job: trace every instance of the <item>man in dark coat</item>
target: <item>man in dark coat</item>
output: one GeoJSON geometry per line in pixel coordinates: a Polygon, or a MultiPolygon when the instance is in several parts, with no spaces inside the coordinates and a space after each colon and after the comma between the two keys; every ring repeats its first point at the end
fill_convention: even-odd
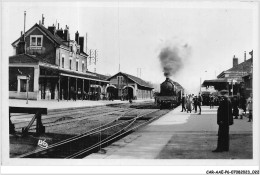
{"type": "Polygon", "coordinates": [[[182,94],[182,111],[180,112],[183,112],[183,110],[186,111],[185,104],[186,104],[186,100],[184,94],[182,94]]]}
{"type": "Polygon", "coordinates": [[[198,100],[196,95],[193,99],[194,106],[195,112],[196,114],[197,112],[197,110],[198,100]]]}
{"type": "Polygon", "coordinates": [[[210,99],[210,110],[212,108],[213,110],[214,106],[214,99],[213,95],[211,95],[209,101],[210,99]]]}
{"type": "Polygon", "coordinates": [[[201,107],[203,99],[202,98],[201,94],[199,93],[197,101],[197,106],[198,104],[199,110],[200,110],[198,115],[201,115],[201,107]]]}
{"type": "Polygon", "coordinates": [[[234,96],[232,102],[233,112],[233,116],[235,116],[234,120],[235,119],[238,119],[239,112],[238,105],[239,107],[238,101],[236,96],[234,96]]]}
{"type": "Polygon", "coordinates": [[[218,152],[229,151],[229,125],[232,125],[233,123],[232,108],[232,104],[229,98],[225,95],[224,97],[223,95],[217,112],[217,124],[219,125],[218,136],[218,141],[216,150],[212,151],[214,152],[218,152]]]}

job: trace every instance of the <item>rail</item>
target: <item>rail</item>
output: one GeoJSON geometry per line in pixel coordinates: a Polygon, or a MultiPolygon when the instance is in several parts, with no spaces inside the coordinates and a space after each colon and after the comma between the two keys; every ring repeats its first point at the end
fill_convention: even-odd
{"type": "MultiPolygon", "coordinates": [[[[139,118],[145,115],[148,115],[148,113],[144,114],[138,114],[135,118],[134,116],[131,120],[123,121],[119,122],[121,123],[111,124],[114,122],[109,122],[109,123],[93,129],[85,133],[62,141],[51,145],[47,148],[43,148],[18,156],[20,158],[41,158],[39,157],[45,158],[43,157],[50,158],[59,158],[57,157],[64,158],[77,158],[86,153],[98,147],[98,146],[111,141],[111,140],[115,140],[112,138],[117,138],[116,136],[120,135],[130,128],[133,123],[139,118]],[[123,125],[126,125],[121,129],[116,131],[115,133],[108,137],[95,143],[93,143],[84,148],[81,148],[81,150],[78,150],[73,153],[68,153],[71,151],[64,151],[60,152],[59,150],[63,150],[63,148],[70,147],[72,147],[68,145],[74,144],[78,142],[84,141],[81,139],[85,139],[92,135],[98,134],[116,127],[116,128],[123,125]]],[[[124,114],[128,114],[134,111],[133,110],[133,109],[129,110],[124,114]]],[[[87,144],[86,140],[83,142],[87,144]]],[[[118,119],[122,117],[123,115],[118,118],[118,119]]],[[[151,113],[153,112],[148,112],[151,113]]]]}

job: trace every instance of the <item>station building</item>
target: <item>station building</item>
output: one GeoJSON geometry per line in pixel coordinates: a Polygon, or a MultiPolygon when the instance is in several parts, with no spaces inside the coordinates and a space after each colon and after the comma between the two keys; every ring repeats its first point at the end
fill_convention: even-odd
{"type": "Polygon", "coordinates": [[[153,88],[150,84],[140,78],[134,76],[126,73],[120,72],[118,72],[118,73],[114,75],[107,79],[109,83],[106,88],[106,90],[108,97],[112,97],[111,96],[115,99],[127,99],[131,98],[132,99],[149,99],[153,98],[153,91],[152,93],[153,88]]]}
{"type": "Polygon", "coordinates": [[[78,32],[75,33],[75,40],[70,39],[69,27],[67,25],[64,30],[53,25],[46,28],[42,22],[38,24],[36,24],[23,34],[21,32],[21,37],[12,43],[14,50],[14,55],[9,57],[9,98],[26,99],[27,97],[27,87],[28,89],[28,98],[35,100],[63,100],[93,98],[93,94],[98,93],[104,94],[109,81],[105,80],[109,77],[97,73],[89,72],[87,68],[87,62],[88,56],[84,51],[84,37],[79,36],[78,32]]]}
{"type": "Polygon", "coordinates": [[[246,59],[246,55],[243,63],[238,64],[238,59],[234,55],[233,60],[233,67],[227,70],[221,72],[217,77],[217,79],[207,80],[203,82],[202,86],[206,87],[210,86],[214,86],[215,89],[219,91],[222,90],[227,90],[230,96],[234,95],[241,96],[248,98],[252,92],[252,79],[253,59],[253,50],[249,53],[251,54],[251,58],[247,60],[246,59]]]}

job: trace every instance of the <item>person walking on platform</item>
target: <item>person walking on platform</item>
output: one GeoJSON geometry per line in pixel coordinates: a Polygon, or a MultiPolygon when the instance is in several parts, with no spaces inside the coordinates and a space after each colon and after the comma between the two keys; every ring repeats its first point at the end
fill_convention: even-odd
{"type": "Polygon", "coordinates": [[[194,104],[194,97],[195,99],[194,94],[191,95],[192,106],[192,110],[194,110],[195,109],[194,104]]]}
{"type": "Polygon", "coordinates": [[[198,100],[196,95],[193,99],[193,101],[195,113],[197,113],[197,110],[198,100]]]}
{"type": "Polygon", "coordinates": [[[235,119],[238,119],[239,112],[238,105],[238,101],[236,95],[234,98],[233,96],[232,102],[233,112],[233,116],[235,116],[234,120],[235,119]]]}
{"type": "Polygon", "coordinates": [[[183,110],[186,111],[185,105],[186,103],[186,99],[183,93],[182,96],[182,111],[180,112],[183,112],[183,110]]]}
{"type": "Polygon", "coordinates": [[[248,105],[247,104],[247,108],[249,112],[249,118],[248,122],[251,122],[252,121],[252,117],[253,105],[253,99],[251,94],[247,101],[248,105]]]}
{"type": "Polygon", "coordinates": [[[233,124],[232,107],[231,101],[230,100],[227,95],[223,95],[221,100],[220,103],[217,113],[217,123],[219,126],[218,133],[218,137],[217,148],[213,151],[211,152],[218,152],[229,151],[229,126],[233,124]]]}
{"type": "Polygon", "coordinates": [[[186,107],[187,113],[190,112],[191,114],[192,106],[192,102],[191,95],[189,95],[187,99],[186,107]]]}
{"type": "Polygon", "coordinates": [[[214,106],[214,98],[212,94],[210,97],[210,110],[212,108],[213,110],[214,106]]]}
{"type": "Polygon", "coordinates": [[[203,100],[201,95],[200,94],[199,92],[198,99],[198,104],[197,102],[199,109],[200,110],[198,115],[201,115],[201,108],[202,102],[203,100]]]}

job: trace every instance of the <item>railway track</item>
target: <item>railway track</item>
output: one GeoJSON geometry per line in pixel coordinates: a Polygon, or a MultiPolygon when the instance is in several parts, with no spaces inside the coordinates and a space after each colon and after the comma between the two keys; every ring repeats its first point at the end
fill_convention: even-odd
{"type": "Polygon", "coordinates": [[[93,152],[97,151],[103,147],[124,136],[141,126],[145,125],[155,119],[157,117],[148,117],[146,116],[151,115],[155,112],[160,110],[156,109],[150,110],[140,110],[132,108],[127,110],[124,114],[118,117],[117,120],[108,123],[100,126],[84,133],[51,145],[47,148],[42,148],[19,156],[19,158],[64,158],[68,159],[77,158],[82,158],[93,152]]]}
{"type": "MultiPolygon", "coordinates": [[[[109,121],[111,117],[113,119],[115,115],[120,115],[128,110],[128,108],[142,109],[143,107],[143,102],[141,106],[138,103],[134,105],[124,104],[118,104],[103,106],[99,106],[92,108],[77,108],[62,110],[54,110],[50,112],[47,116],[43,116],[42,118],[42,122],[45,127],[49,127],[66,124],[69,123],[82,120],[86,120],[97,119],[101,117],[106,117],[109,121]]],[[[22,130],[22,128],[27,126],[33,116],[34,115],[28,114],[20,114],[16,115],[13,115],[19,118],[24,121],[19,121],[19,119],[16,119],[16,122],[12,121],[15,125],[15,129],[18,130],[22,130]]],[[[34,131],[36,128],[36,122],[34,122],[30,128],[31,131],[34,131]]],[[[145,103],[146,105],[150,103],[145,103]]]]}
{"type": "MultiPolygon", "coordinates": [[[[43,125],[46,127],[54,126],[69,123],[75,121],[83,120],[87,119],[91,119],[108,115],[108,116],[111,114],[115,114],[119,115],[127,110],[127,109],[120,108],[116,108],[98,107],[100,108],[91,109],[87,108],[83,109],[78,109],[68,110],[61,112],[52,112],[47,115],[49,116],[45,116],[42,120],[43,125]]],[[[31,120],[30,116],[32,117],[32,115],[23,115],[25,119],[26,117],[26,121],[18,122],[14,122],[16,130],[22,129],[23,127],[27,126],[29,121],[31,120]]],[[[36,127],[36,123],[34,122],[35,123],[31,126],[30,130],[34,130],[36,127]]]]}

